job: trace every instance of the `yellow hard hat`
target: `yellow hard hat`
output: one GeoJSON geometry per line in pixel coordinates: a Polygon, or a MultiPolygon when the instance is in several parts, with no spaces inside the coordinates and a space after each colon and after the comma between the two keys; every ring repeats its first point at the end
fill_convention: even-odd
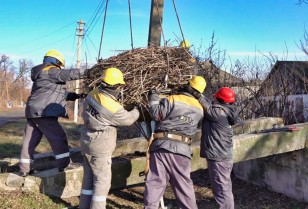
{"type": "Polygon", "coordinates": [[[180,47],[187,48],[191,47],[190,46],[190,43],[186,40],[184,40],[180,43],[180,47]]]}
{"type": "Polygon", "coordinates": [[[50,50],[46,53],[44,57],[52,57],[58,60],[59,61],[59,65],[63,67],[65,66],[65,60],[63,54],[56,50],[52,49],[53,50],[50,50]]]}
{"type": "Polygon", "coordinates": [[[206,87],[206,83],[205,79],[201,76],[195,76],[191,79],[190,79],[189,83],[191,87],[198,91],[199,93],[203,93],[206,87]]]}
{"type": "Polygon", "coordinates": [[[113,67],[111,67],[104,71],[102,78],[103,81],[108,84],[112,86],[118,84],[125,84],[124,77],[123,73],[117,68],[113,67]]]}

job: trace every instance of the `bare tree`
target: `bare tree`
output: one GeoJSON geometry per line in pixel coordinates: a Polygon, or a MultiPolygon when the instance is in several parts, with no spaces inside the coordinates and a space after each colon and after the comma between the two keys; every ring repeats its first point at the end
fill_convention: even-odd
{"type": "Polygon", "coordinates": [[[11,61],[9,57],[5,55],[1,55],[0,64],[0,68],[1,78],[3,78],[4,79],[0,79],[1,83],[3,82],[4,84],[4,88],[1,88],[1,94],[2,98],[6,98],[6,103],[11,102],[10,93],[9,95],[10,83],[12,82],[14,74],[14,70],[15,68],[12,61],[11,61]]]}
{"type": "Polygon", "coordinates": [[[300,48],[308,57],[308,32],[305,30],[303,37],[302,41],[301,39],[300,42],[300,48]]]}
{"type": "Polygon", "coordinates": [[[204,48],[202,43],[198,48],[194,48],[193,56],[196,57],[196,65],[198,69],[198,74],[203,76],[207,82],[207,86],[206,95],[212,95],[219,87],[223,86],[230,85],[231,78],[232,76],[221,69],[229,67],[226,64],[227,56],[225,50],[221,50],[218,46],[218,40],[215,36],[215,31],[212,34],[211,40],[208,46],[204,48]]]}
{"type": "Polygon", "coordinates": [[[267,59],[263,57],[256,56],[253,58],[248,57],[242,61],[238,60],[235,62],[234,66],[231,70],[232,75],[237,76],[235,77],[242,78],[237,80],[238,82],[233,84],[233,87],[236,92],[237,97],[238,105],[240,105],[240,115],[242,119],[249,119],[259,117],[262,115],[262,110],[264,109],[264,105],[261,99],[263,95],[259,90],[264,80],[268,74],[270,70],[273,65],[273,63],[267,59]]]}
{"type": "Polygon", "coordinates": [[[308,4],[308,0],[298,0],[297,4],[301,5],[302,4],[308,4]]]}
{"type": "Polygon", "coordinates": [[[16,88],[16,91],[19,92],[19,98],[16,100],[19,100],[20,105],[23,106],[29,94],[29,82],[30,84],[29,76],[31,69],[33,66],[33,65],[32,61],[24,59],[20,59],[19,62],[19,69],[18,67],[17,75],[14,81],[14,88],[16,88]]]}

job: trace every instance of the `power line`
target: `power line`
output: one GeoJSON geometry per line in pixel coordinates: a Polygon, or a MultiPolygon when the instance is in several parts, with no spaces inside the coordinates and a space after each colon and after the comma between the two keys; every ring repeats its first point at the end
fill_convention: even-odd
{"type": "Polygon", "coordinates": [[[65,40],[72,37],[73,36],[75,35],[70,35],[68,36],[67,36],[61,39],[56,41],[49,44],[45,44],[44,46],[36,48],[37,49],[33,49],[36,50],[41,49],[45,47],[45,45],[53,45],[63,41],[64,40],[65,40]]]}
{"type": "MultiPolygon", "coordinates": [[[[98,51],[96,47],[89,37],[88,38],[88,39],[94,48],[94,49],[98,54],[98,51]]],[[[90,51],[88,47],[87,42],[85,39],[85,43],[89,52],[90,52],[90,51]]]]}
{"type": "Polygon", "coordinates": [[[100,4],[98,6],[88,22],[91,22],[87,25],[90,25],[87,27],[89,28],[85,30],[85,33],[88,33],[88,30],[90,30],[89,35],[90,33],[96,24],[99,18],[98,17],[97,19],[99,13],[99,17],[102,15],[101,9],[102,9],[104,4],[104,0],[102,0],[100,4]],[[92,25],[95,20],[96,20],[96,21],[91,30],[90,29],[92,25]]]}
{"type": "Polygon", "coordinates": [[[12,45],[14,46],[9,46],[9,48],[11,47],[22,46],[32,43],[36,41],[47,37],[64,29],[68,27],[73,24],[75,23],[73,22],[68,24],[64,26],[63,26],[60,28],[54,31],[48,33],[44,35],[38,37],[32,40],[25,42],[27,43],[12,45]]]}

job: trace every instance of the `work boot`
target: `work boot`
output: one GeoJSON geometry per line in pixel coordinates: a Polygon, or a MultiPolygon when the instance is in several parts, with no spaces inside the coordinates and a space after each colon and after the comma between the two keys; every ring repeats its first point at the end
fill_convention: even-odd
{"type": "Polygon", "coordinates": [[[73,169],[77,168],[82,164],[78,163],[71,162],[67,167],[61,168],[60,166],[59,171],[60,172],[61,172],[73,169]]]}
{"type": "Polygon", "coordinates": [[[27,172],[19,172],[18,175],[22,177],[25,177],[29,175],[29,173],[27,172]]]}
{"type": "Polygon", "coordinates": [[[38,171],[34,169],[32,169],[28,172],[21,172],[20,170],[19,174],[20,176],[25,177],[29,175],[32,175],[38,173],[38,171]]]}

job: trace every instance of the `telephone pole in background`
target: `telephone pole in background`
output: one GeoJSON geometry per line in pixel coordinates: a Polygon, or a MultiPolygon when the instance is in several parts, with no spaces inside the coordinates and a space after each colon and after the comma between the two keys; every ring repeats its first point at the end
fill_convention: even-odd
{"type": "MultiPolygon", "coordinates": [[[[77,48],[77,57],[76,68],[79,69],[80,69],[80,65],[81,49],[82,44],[83,30],[83,25],[85,24],[81,19],[78,23],[77,34],[78,39],[77,48]]],[[[79,104],[79,100],[77,99],[74,104],[74,122],[77,123],[78,121],[79,104]]],[[[76,88],[75,92],[78,94],[79,93],[80,83],[80,79],[76,80],[76,88]]]]}

